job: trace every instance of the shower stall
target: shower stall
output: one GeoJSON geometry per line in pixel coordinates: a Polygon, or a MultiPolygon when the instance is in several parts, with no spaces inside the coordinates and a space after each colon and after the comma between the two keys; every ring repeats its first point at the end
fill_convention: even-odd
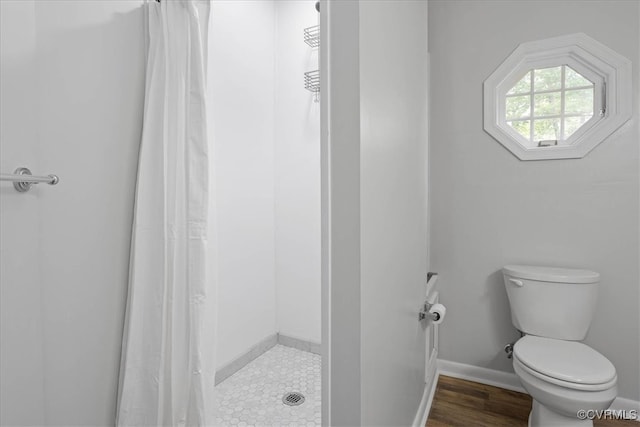
{"type": "Polygon", "coordinates": [[[218,310],[217,331],[217,394],[220,425],[242,422],[249,424],[320,424],[320,278],[320,113],[318,71],[319,17],[314,1],[255,0],[251,1],[217,1],[212,3],[208,59],[210,138],[212,142],[213,208],[215,212],[218,310]]]}

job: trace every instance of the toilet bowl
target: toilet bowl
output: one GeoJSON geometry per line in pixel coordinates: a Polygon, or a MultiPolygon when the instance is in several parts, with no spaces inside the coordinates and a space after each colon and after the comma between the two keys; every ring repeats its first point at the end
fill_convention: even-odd
{"type": "Polygon", "coordinates": [[[578,412],[582,410],[603,410],[609,407],[617,395],[617,376],[614,366],[603,356],[593,349],[579,342],[565,341],[533,336],[525,336],[514,345],[513,362],[514,370],[524,388],[532,397],[534,401],[529,420],[529,427],[549,427],[588,426],[593,425],[592,421],[578,419],[578,412]]]}
{"type": "Polygon", "coordinates": [[[600,274],[586,270],[516,265],[503,267],[504,281],[511,308],[512,323],[524,336],[515,343],[513,350],[513,368],[524,388],[533,398],[532,410],[529,417],[529,427],[548,427],[593,426],[593,421],[579,418],[579,411],[595,411],[607,409],[617,396],[617,374],[614,366],[607,358],[594,349],[580,342],[584,339],[589,328],[597,302],[597,291],[600,274]]]}

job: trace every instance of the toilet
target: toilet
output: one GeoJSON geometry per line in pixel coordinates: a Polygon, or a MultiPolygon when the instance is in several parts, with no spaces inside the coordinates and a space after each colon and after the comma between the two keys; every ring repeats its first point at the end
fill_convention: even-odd
{"type": "Polygon", "coordinates": [[[587,334],[597,302],[599,274],[588,270],[518,265],[508,265],[503,268],[503,275],[511,310],[512,323],[524,336],[515,343],[513,350],[513,364],[514,370],[524,388],[533,398],[532,410],[529,416],[529,427],[544,427],[593,426],[593,421],[580,419],[577,411],[602,410],[609,408],[617,394],[617,375],[614,365],[599,352],[580,342],[587,334]]]}

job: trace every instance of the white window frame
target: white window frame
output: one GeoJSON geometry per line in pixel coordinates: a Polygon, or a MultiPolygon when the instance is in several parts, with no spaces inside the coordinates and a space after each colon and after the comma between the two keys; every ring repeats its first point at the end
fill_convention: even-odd
{"type": "Polygon", "coordinates": [[[514,51],[491,75],[484,83],[484,130],[521,160],[532,160],[582,158],[630,119],[632,114],[631,61],[583,33],[580,33],[520,44],[514,51]],[[531,142],[526,139],[507,123],[505,111],[506,94],[529,70],[561,66],[566,64],[594,83],[594,115],[565,141],[558,145],[542,147],[531,147],[531,142]]]}

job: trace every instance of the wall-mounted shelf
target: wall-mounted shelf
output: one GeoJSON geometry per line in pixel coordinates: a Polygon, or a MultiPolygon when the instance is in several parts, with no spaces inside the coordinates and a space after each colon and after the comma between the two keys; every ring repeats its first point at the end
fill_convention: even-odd
{"type": "MultiPolygon", "coordinates": [[[[320,77],[319,70],[304,72],[304,87],[314,94],[314,102],[319,103],[320,81],[320,77]]],[[[318,48],[320,44],[320,25],[316,25],[310,27],[304,28],[303,32],[304,38],[304,42],[312,48],[318,48]]]]}
{"type": "Polygon", "coordinates": [[[314,71],[304,72],[304,79],[305,89],[306,89],[312,92],[320,92],[320,79],[319,70],[312,70],[314,71]]]}
{"type": "Polygon", "coordinates": [[[316,25],[308,28],[304,28],[303,32],[304,36],[304,42],[311,47],[315,48],[319,47],[320,41],[320,26],[316,25]]]}
{"type": "Polygon", "coordinates": [[[314,71],[304,72],[304,88],[314,93],[314,101],[318,103],[319,99],[318,97],[320,90],[320,77],[319,70],[312,70],[314,71]]]}

